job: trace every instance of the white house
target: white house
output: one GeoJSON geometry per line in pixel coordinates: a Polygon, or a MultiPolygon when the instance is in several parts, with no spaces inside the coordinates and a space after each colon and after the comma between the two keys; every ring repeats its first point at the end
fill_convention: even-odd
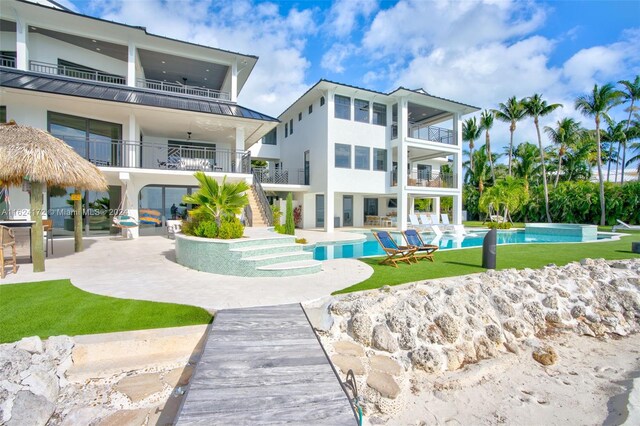
{"type": "MultiPolygon", "coordinates": [[[[333,230],[335,226],[363,226],[366,216],[396,215],[396,227],[404,229],[416,198],[431,198],[437,212],[440,197],[453,197],[453,221],[461,221],[462,164],[461,117],[478,108],[428,94],[422,90],[399,89],[387,94],[321,79],[276,119],[236,104],[238,96],[257,61],[257,57],[189,43],[150,34],[143,28],[116,23],[75,13],[46,0],[40,4],[19,0],[3,0],[0,18],[0,119],[44,129],[65,141],[105,173],[110,189],[102,193],[84,191],[85,230],[88,235],[115,233],[111,219],[114,211],[122,210],[141,219],[140,235],[162,231],[165,220],[186,215],[182,197],[196,188],[194,170],[201,170],[216,178],[257,183],[255,192],[283,196],[292,191],[297,204],[302,206],[303,227],[333,230]],[[251,159],[267,160],[268,169],[252,168],[251,159]]],[[[69,197],[74,188],[49,188],[45,198],[56,236],[72,233],[69,197]]],[[[0,204],[0,217],[21,218],[28,216],[28,195],[20,188],[10,188],[11,210],[0,204]]],[[[264,196],[261,204],[252,206],[253,217],[269,209],[264,196]]]]}
{"type": "MultiPolygon", "coordinates": [[[[257,61],[257,57],[194,44],[149,34],[144,28],[120,24],[75,13],[62,8],[15,0],[3,0],[0,24],[0,119],[44,129],[61,138],[104,172],[110,186],[107,192],[84,192],[84,203],[89,212],[86,216],[85,227],[88,234],[113,233],[110,217],[104,214],[91,215],[97,206],[109,210],[123,209],[133,216],[144,213],[140,233],[158,231],[167,218],[183,214],[187,206],[181,205],[182,196],[196,188],[194,170],[202,170],[215,177],[252,182],[248,148],[278,124],[276,119],[238,105],[236,100],[257,61]]],[[[54,222],[54,233],[58,235],[71,231],[69,194],[74,188],[51,188],[46,195],[49,216],[54,222]]],[[[28,217],[28,195],[19,188],[10,188],[11,209],[0,207],[9,218],[28,217]]]]}
{"type": "Polygon", "coordinates": [[[363,226],[366,216],[395,216],[394,225],[406,230],[408,213],[413,211],[413,199],[432,198],[434,211],[439,211],[439,197],[453,197],[453,221],[460,224],[462,207],[462,161],[461,116],[478,111],[478,108],[431,95],[425,91],[400,88],[390,93],[383,93],[321,79],[279,116],[281,123],[250,149],[253,158],[269,161],[269,169],[256,176],[266,191],[272,191],[282,195],[292,191],[297,203],[302,206],[303,227],[333,230],[335,226],[363,226]]]}

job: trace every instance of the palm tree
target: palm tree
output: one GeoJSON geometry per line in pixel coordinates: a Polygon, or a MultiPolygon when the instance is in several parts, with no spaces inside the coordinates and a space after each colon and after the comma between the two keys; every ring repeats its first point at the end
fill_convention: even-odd
{"type": "Polygon", "coordinates": [[[560,104],[548,104],[539,93],[534,95],[524,100],[524,106],[527,115],[533,118],[537,133],[541,162],[545,201],[545,209],[547,220],[551,224],[551,217],[549,211],[549,197],[546,172],[545,161],[539,125],[539,117],[548,115],[556,109],[563,106],[560,104]]]}
{"type": "Polygon", "coordinates": [[[607,169],[607,176],[606,180],[610,181],[611,162],[615,157],[616,167],[616,177],[615,182],[617,179],[618,168],[620,157],[619,159],[620,148],[622,145],[626,145],[626,140],[625,123],[621,122],[617,123],[609,117],[605,117],[605,121],[607,121],[608,126],[605,132],[602,132],[602,141],[607,142],[609,146],[609,149],[607,157],[608,168],[607,169]],[[613,147],[615,143],[618,143],[618,155],[615,155],[613,151],[613,147]]]}
{"type": "Polygon", "coordinates": [[[516,129],[516,124],[525,117],[526,113],[523,104],[523,100],[517,100],[515,96],[509,98],[506,103],[500,103],[498,109],[493,110],[496,118],[501,121],[510,123],[510,134],[509,157],[509,176],[512,176],[512,164],[513,142],[514,133],[516,129]]]}
{"type": "Polygon", "coordinates": [[[592,174],[591,170],[596,161],[594,153],[595,149],[595,137],[592,132],[583,130],[580,137],[574,146],[570,146],[567,151],[565,157],[564,172],[565,180],[569,181],[582,180],[589,180],[592,174]]]}
{"type": "Polygon", "coordinates": [[[544,127],[544,131],[552,142],[559,145],[558,152],[558,163],[554,187],[557,187],[561,170],[563,157],[566,153],[568,147],[574,144],[580,136],[581,130],[580,123],[571,118],[563,118],[556,123],[556,127],[554,128],[547,126],[544,127]]]}
{"type": "Polygon", "coordinates": [[[517,146],[514,151],[514,166],[513,171],[515,177],[523,179],[526,191],[529,192],[529,182],[534,179],[534,178],[538,172],[538,167],[536,159],[539,156],[538,149],[535,145],[525,141],[517,146]]]}
{"type": "MultiPolygon", "coordinates": [[[[637,167],[637,180],[640,181],[640,142],[635,142],[630,144],[630,148],[637,153],[626,162],[625,167],[632,165],[634,162],[638,162],[637,167]]],[[[637,120],[635,120],[633,126],[629,129],[628,134],[628,140],[636,139],[640,139],[640,118],[637,120]]]]}
{"type": "Polygon", "coordinates": [[[492,159],[490,143],[490,136],[489,131],[492,127],[494,122],[494,116],[493,112],[485,109],[481,114],[480,121],[480,131],[485,130],[485,145],[489,162],[492,181],[495,182],[496,180],[494,166],[492,159]]]}
{"type": "Polygon", "coordinates": [[[474,166],[474,157],[473,153],[474,145],[474,141],[478,139],[481,133],[481,129],[478,125],[475,116],[464,121],[462,127],[462,136],[463,140],[469,142],[469,155],[471,170],[474,166]]]}
{"type": "Polygon", "coordinates": [[[606,220],[604,186],[602,170],[600,131],[600,125],[601,117],[608,117],[608,111],[613,107],[621,102],[620,98],[621,93],[615,90],[614,85],[610,83],[600,87],[595,83],[592,93],[579,96],[575,102],[575,108],[582,112],[583,116],[594,117],[597,152],[597,161],[600,191],[600,200],[601,214],[600,225],[604,227],[606,220]]]}
{"type": "MultiPolygon", "coordinates": [[[[624,86],[624,90],[622,91],[622,95],[624,102],[630,101],[629,112],[629,116],[627,120],[627,125],[625,131],[628,133],[631,122],[631,116],[634,110],[634,104],[635,100],[640,100],[640,75],[636,75],[635,79],[631,82],[627,80],[618,81],[618,83],[624,86]]],[[[622,164],[623,170],[621,178],[621,183],[623,183],[625,162],[626,162],[626,141],[625,141],[622,158],[622,164]]]]}
{"type": "Polygon", "coordinates": [[[206,217],[214,219],[220,228],[222,217],[232,217],[241,213],[243,208],[250,202],[246,193],[250,188],[246,182],[242,181],[235,183],[226,183],[226,175],[220,185],[215,178],[208,176],[203,172],[199,171],[194,174],[200,185],[199,190],[193,194],[183,196],[183,203],[199,205],[194,211],[206,217]]]}
{"type": "Polygon", "coordinates": [[[485,146],[483,145],[471,155],[470,153],[470,161],[464,163],[467,168],[465,177],[465,181],[473,186],[478,188],[479,194],[482,195],[489,175],[489,163],[485,146]],[[471,165],[471,159],[473,159],[473,165],[471,165]]]}

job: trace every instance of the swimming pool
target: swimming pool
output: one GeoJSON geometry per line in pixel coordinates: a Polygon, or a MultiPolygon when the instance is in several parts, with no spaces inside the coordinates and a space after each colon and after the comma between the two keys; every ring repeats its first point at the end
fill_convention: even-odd
{"type": "MultiPolygon", "coordinates": [[[[342,244],[338,243],[318,245],[314,247],[306,249],[313,252],[314,260],[323,260],[343,258],[356,258],[370,256],[383,256],[384,252],[371,233],[363,233],[367,239],[362,242],[342,244]]],[[[612,238],[608,235],[599,234],[594,237],[583,237],[567,235],[555,235],[531,233],[523,230],[498,231],[497,244],[553,243],[572,242],[585,242],[612,238]]],[[[477,231],[465,237],[459,237],[452,235],[445,235],[441,238],[433,240],[423,234],[423,239],[426,244],[436,244],[442,250],[482,246],[483,239],[488,231],[477,231]]],[[[406,244],[401,234],[393,231],[391,234],[399,245],[406,244]]]]}

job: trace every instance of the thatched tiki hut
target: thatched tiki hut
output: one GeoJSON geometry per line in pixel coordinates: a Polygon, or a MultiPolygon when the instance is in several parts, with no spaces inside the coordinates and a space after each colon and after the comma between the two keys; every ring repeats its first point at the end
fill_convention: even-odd
{"type": "MultiPolygon", "coordinates": [[[[53,186],[102,191],[107,188],[106,179],[98,168],[80,156],[65,142],[40,129],[18,125],[14,121],[0,125],[0,180],[9,185],[20,185],[27,179],[30,185],[31,220],[35,221],[31,236],[34,272],[44,271],[43,228],[42,224],[43,194],[46,187],[53,186]]],[[[76,251],[82,251],[82,226],[81,201],[77,199],[74,203],[75,217],[75,243],[76,251]]]]}

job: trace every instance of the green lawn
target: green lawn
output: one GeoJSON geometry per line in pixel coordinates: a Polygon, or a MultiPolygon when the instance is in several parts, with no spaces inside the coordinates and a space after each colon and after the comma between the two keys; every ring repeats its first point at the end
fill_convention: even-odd
{"type": "MultiPolygon", "coordinates": [[[[630,231],[631,236],[622,237],[619,241],[608,241],[589,243],[546,244],[506,245],[497,246],[497,269],[518,268],[537,268],[553,263],[559,266],[585,258],[623,259],[640,257],[640,255],[631,252],[631,241],[640,241],[640,232],[630,231]]],[[[334,293],[335,294],[352,292],[378,288],[387,285],[395,285],[430,279],[462,275],[485,271],[481,266],[482,260],[482,248],[477,248],[439,251],[435,255],[435,262],[421,261],[417,264],[408,265],[401,262],[397,268],[377,264],[382,257],[359,259],[373,267],[374,273],[369,279],[334,293]]]]}
{"type": "Polygon", "coordinates": [[[113,298],[85,292],[72,285],[69,280],[54,280],[21,284],[0,285],[0,343],[12,342],[26,336],[37,335],[44,338],[55,335],[77,335],[192,325],[209,323],[212,318],[208,312],[200,308],[183,305],[113,298]]]}

